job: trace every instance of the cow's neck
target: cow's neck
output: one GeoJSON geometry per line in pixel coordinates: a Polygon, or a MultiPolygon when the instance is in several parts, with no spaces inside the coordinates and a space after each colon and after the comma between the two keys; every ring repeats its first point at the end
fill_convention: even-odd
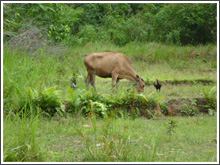
{"type": "Polygon", "coordinates": [[[138,83],[137,77],[136,79],[137,73],[135,72],[131,72],[133,73],[128,73],[126,76],[126,78],[136,83],[137,81],[138,83]]]}

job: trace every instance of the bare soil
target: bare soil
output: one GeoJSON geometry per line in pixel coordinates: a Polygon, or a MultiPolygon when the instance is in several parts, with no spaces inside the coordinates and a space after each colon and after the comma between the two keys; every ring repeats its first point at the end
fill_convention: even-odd
{"type": "MultiPolygon", "coordinates": [[[[189,107],[191,107],[196,110],[200,113],[208,113],[208,108],[206,107],[207,103],[206,99],[204,98],[195,98],[193,99],[181,99],[171,100],[166,103],[167,109],[167,110],[165,113],[163,109],[162,111],[162,106],[158,103],[155,105],[148,107],[150,106],[145,106],[143,105],[139,106],[140,114],[140,115],[145,117],[147,118],[151,118],[156,114],[159,116],[168,116],[166,115],[173,116],[179,116],[184,115],[181,111],[183,110],[183,106],[184,104],[189,107]],[[196,101],[196,105],[192,105],[192,100],[194,100],[196,101]]],[[[131,108],[128,108],[128,112],[132,112],[133,107],[129,107],[131,108]]]]}
{"type": "Polygon", "coordinates": [[[181,110],[183,109],[183,104],[185,104],[190,107],[192,104],[192,101],[190,100],[196,100],[196,105],[193,105],[193,109],[197,109],[199,112],[200,113],[208,113],[208,110],[206,106],[207,104],[207,102],[205,98],[196,98],[192,99],[183,99],[171,100],[166,103],[168,110],[168,115],[173,116],[175,116],[181,114],[181,110]]]}
{"type": "Polygon", "coordinates": [[[217,83],[215,81],[206,79],[198,79],[196,80],[171,80],[173,81],[169,80],[167,80],[160,82],[163,84],[173,84],[171,85],[180,84],[191,84],[202,83],[203,85],[207,85],[217,83]]]}

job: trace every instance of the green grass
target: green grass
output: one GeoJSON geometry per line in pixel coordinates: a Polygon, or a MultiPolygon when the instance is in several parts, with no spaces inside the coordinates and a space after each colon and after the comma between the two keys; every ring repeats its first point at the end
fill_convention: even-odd
{"type": "MultiPolygon", "coordinates": [[[[34,139],[38,149],[26,151],[27,157],[26,161],[35,161],[35,159],[29,160],[30,156],[36,157],[36,161],[44,161],[53,162],[51,161],[80,162],[87,161],[92,162],[103,161],[144,162],[213,162],[217,161],[216,141],[217,131],[217,116],[202,116],[200,115],[195,117],[171,117],[157,118],[149,120],[145,118],[140,118],[133,120],[124,118],[122,119],[107,118],[106,120],[96,119],[95,124],[93,118],[76,117],[68,116],[67,118],[51,119],[39,118],[37,127],[34,129],[29,120],[21,127],[27,131],[29,128],[31,133],[35,131],[34,139]],[[170,120],[177,120],[177,127],[174,128],[175,133],[172,133],[171,138],[167,133],[168,129],[167,127],[170,120]]],[[[22,136],[22,134],[19,122],[11,119],[6,119],[4,122],[4,159],[11,153],[15,153],[15,159],[18,153],[22,149],[12,150],[19,146],[16,141],[22,140],[25,141],[25,145],[32,147],[33,143],[27,140],[32,136],[27,132],[24,133],[28,137],[22,136]]]]}
{"type": "Polygon", "coordinates": [[[210,98],[209,107],[215,102],[216,90],[211,90],[216,87],[217,77],[216,45],[210,45],[194,47],[190,46],[182,47],[165,45],[154,43],[148,43],[144,44],[132,43],[123,47],[119,47],[106,43],[91,43],[82,47],[66,48],[56,54],[47,54],[44,50],[40,50],[34,54],[18,51],[11,51],[8,47],[4,47],[3,62],[3,102],[4,106],[3,129],[3,161],[32,161],[63,162],[74,161],[78,162],[87,161],[92,162],[101,161],[163,162],[217,162],[217,156],[216,140],[217,134],[217,116],[199,115],[192,117],[154,117],[150,120],[145,118],[126,114],[123,109],[113,109],[120,111],[121,118],[117,115],[100,118],[86,117],[79,113],[91,110],[89,106],[93,109],[104,112],[106,101],[119,101],[132,93],[127,92],[128,88],[132,87],[132,83],[126,80],[120,82],[119,93],[111,94],[111,79],[96,78],[96,83],[98,95],[92,92],[86,93],[84,81],[87,73],[82,61],[85,53],[107,51],[119,51],[129,56],[136,71],[145,81],[152,84],[146,86],[142,98],[153,98],[160,102],[165,102],[171,99],[188,98],[210,98]],[[201,83],[185,84],[162,84],[161,92],[155,92],[152,82],[157,78],[162,82],[167,80],[175,82],[184,80],[191,81],[202,79],[214,81],[213,84],[205,85],[201,83]],[[77,72],[77,90],[73,91],[69,88],[71,76],[77,72]],[[70,113],[64,113],[61,102],[70,101],[74,107],[70,113]],[[172,120],[178,123],[171,135],[167,134],[167,125],[172,120]],[[51,116],[46,114],[54,111],[59,112],[51,116]],[[88,100],[94,100],[89,104],[88,100]]]}
{"type": "MultiPolygon", "coordinates": [[[[77,69],[77,76],[78,88],[85,89],[85,85],[84,80],[87,74],[86,70],[82,61],[85,54],[91,52],[111,50],[112,51],[119,51],[124,53],[132,59],[133,55],[135,56],[133,52],[140,53],[139,56],[143,57],[148,59],[148,55],[150,51],[155,53],[150,54],[153,58],[156,51],[160,51],[159,55],[160,62],[155,60],[152,62],[140,60],[133,60],[133,66],[137,73],[146,81],[153,81],[157,78],[162,81],[165,80],[186,80],[205,79],[217,81],[217,75],[216,68],[212,67],[211,63],[216,62],[216,57],[214,46],[207,45],[206,47],[202,46],[197,48],[195,47],[180,47],[174,46],[172,47],[154,43],[150,43],[145,45],[135,44],[122,47],[116,47],[106,44],[87,44],[86,46],[66,49],[63,50],[62,54],[58,54],[53,56],[49,54],[45,54],[43,50],[41,50],[35,55],[30,55],[24,52],[11,52],[8,47],[4,47],[4,56],[3,60],[4,68],[3,72],[4,76],[3,84],[4,82],[4,99],[9,96],[16,97],[16,93],[23,91],[28,87],[35,88],[39,93],[42,89],[57,85],[59,89],[62,89],[70,84],[70,78],[77,69]],[[193,60],[188,57],[192,49],[199,53],[198,57],[193,60]],[[175,56],[175,51],[181,52],[182,56],[175,56]],[[208,62],[203,62],[200,58],[204,58],[208,62]],[[166,59],[162,56],[167,56],[167,59],[166,59]],[[202,52],[207,52],[207,55],[202,52]],[[134,49],[130,48],[134,46],[134,49]],[[213,56],[215,55],[213,60],[213,56]]],[[[96,82],[98,91],[102,91],[106,88],[111,89],[103,85],[103,83],[111,83],[111,79],[107,79],[97,78],[96,82]],[[100,86],[104,86],[104,88],[100,90],[100,86]]]]}

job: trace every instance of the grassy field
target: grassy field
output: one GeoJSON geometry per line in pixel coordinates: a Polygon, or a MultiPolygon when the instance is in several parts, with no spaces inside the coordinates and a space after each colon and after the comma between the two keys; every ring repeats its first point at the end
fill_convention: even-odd
{"type": "Polygon", "coordinates": [[[217,83],[217,49],[215,45],[195,46],[170,46],[154,43],[142,44],[132,43],[123,47],[118,47],[108,44],[92,43],[83,47],[63,48],[55,54],[47,53],[43,49],[33,54],[23,51],[11,51],[9,47],[4,47],[3,62],[3,134],[3,161],[19,161],[67,162],[181,162],[217,162],[217,115],[199,114],[192,116],[177,116],[173,117],[167,116],[160,117],[154,115],[150,120],[137,114],[133,117],[123,109],[112,108],[112,112],[107,109],[132,93],[127,92],[128,88],[132,87],[132,83],[127,80],[121,80],[118,93],[111,94],[111,79],[96,78],[96,83],[98,94],[94,94],[92,87],[90,87],[91,92],[86,92],[84,81],[87,73],[82,61],[85,53],[107,51],[119,51],[129,56],[136,71],[148,84],[143,95],[137,97],[160,102],[166,102],[172,99],[191,98],[214,98],[216,103],[217,83]],[[76,75],[77,83],[77,90],[69,89],[71,75],[76,75]],[[161,92],[156,92],[153,83],[157,77],[162,82],[161,92]],[[199,80],[209,80],[213,83],[206,84],[195,82],[199,80]],[[62,103],[69,101],[70,112],[65,112],[67,105],[62,103]],[[191,83],[162,83],[167,81],[172,82],[186,81],[191,83]],[[95,115],[94,111],[103,117],[95,115]]]}
{"type": "Polygon", "coordinates": [[[148,120],[142,117],[134,120],[117,118],[117,119],[112,118],[92,120],[92,118],[76,117],[69,116],[66,118],[54,119],[50,120],[43,118],[22,121],[18,119],[4,119],[4,158],[8,161],[35,161],[58,162],[82,162],[86,161],[93,162],[109,162],[113,161],[126,162],[217,162],[217,116],[200,115],[195,117],[167,117],[148,120]],[[169,128],[171,121],[176,121],[176,127],[169,128]],[[167,133],[169,129],[172,133],[167,133]]]}

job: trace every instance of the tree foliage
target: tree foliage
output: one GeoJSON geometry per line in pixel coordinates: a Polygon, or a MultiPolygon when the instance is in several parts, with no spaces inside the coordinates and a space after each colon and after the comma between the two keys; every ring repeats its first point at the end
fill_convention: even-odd
{"type": "Polygon", "coordinates": [[[37,28],[44,32],[44,37],[57,43],[62,42],[69,45],[82,44],[96,41],[111,42],[117,45],[121,46],[133,41],[144,42],[154,41],[164,43],[185,45],[189,44],[194,45],[210,43],[216,43],[217,37],[217,3],[171,3],[167,4],[157,3],[90,3],[10,3],[3,3],[4,39],[8,40],[20,33],[31,28],[37,28]]]}

